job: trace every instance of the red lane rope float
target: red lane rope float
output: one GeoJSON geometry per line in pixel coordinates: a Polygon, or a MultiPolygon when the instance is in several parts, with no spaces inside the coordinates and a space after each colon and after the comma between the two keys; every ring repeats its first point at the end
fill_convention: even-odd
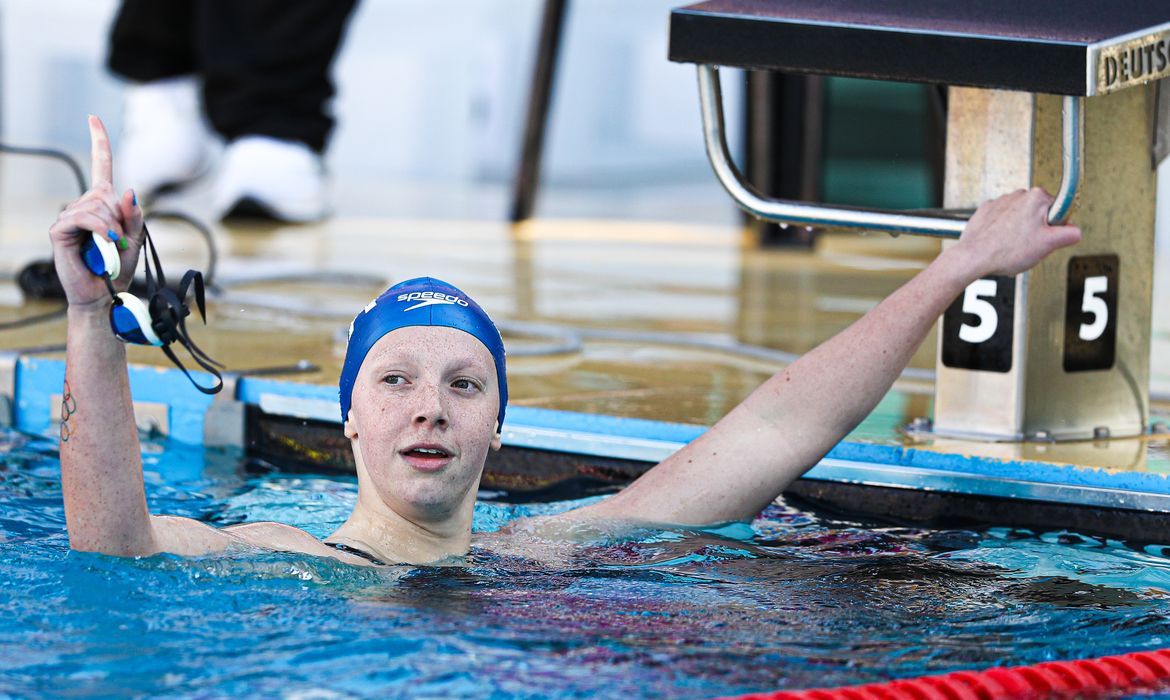
{"type": "Polygon", "coordinates": [[[1046,662],[1031,666],[997,667],[981,671],[962,671],[941,675],[846,687],[748,694],[723,700],[1044,700],[1058,698],[1100,698],[1120,693],[1170,687],[1170,648],[1092,659],[1046,662]]]}

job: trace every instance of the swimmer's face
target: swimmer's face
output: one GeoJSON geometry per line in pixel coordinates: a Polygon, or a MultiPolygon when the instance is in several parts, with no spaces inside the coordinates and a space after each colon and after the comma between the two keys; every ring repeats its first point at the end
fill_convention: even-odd
{"type": "Polygon", "coordinates": [[[357,374],[345,432],[382,502],[404,517],[426,521],[442,520],[473,503],[488,451],[500,448],[496,427],[499,405],[499,390],[493,358],[485,346],[468,333],[453,328],[420,326],[400,328],[385,335],[370,349],[357,374]]]}

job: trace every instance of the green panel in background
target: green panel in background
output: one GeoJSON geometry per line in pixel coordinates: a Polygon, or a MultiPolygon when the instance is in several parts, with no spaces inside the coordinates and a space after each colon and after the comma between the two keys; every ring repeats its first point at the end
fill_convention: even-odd
{"type": "Polygon", "coordinates": [[[929,93],[935,86],[834,77],[825,79],[822,188],[824,202],[894,209],[926,208],[936,206],[931,161],[930,140],[934,138],[929,93]]]}

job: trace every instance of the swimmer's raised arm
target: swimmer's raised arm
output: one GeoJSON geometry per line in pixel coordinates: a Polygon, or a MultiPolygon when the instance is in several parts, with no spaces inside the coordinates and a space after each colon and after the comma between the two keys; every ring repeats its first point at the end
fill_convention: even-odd
{"type": "Polygon", "coordinates": [[[94,231],[106,238],[126,241],[119,248],[121,275],[112,283],[116,291],[125,291],[132,279],[144,238],[143,214],[130,190],[119,196],[113,189],[113,165],[109,138],[101,121],[91,115],[92,188],[65,209],[49,230],[55,266],[68,301],[66,367],[60,449],[66,522],[72,549],[126,556],[150,555],[162,551],[190,556],[211,553],[239,544],[331,557],[354,564],[369,565],[366,560],[325,546],[312,535],[293,527],[276,523],[254,523],[219,529],[189,518],[150,515],[146,504],[140,446],[130,393],[125,347],[113,334],[108,317],[112,301],[105,281],[91,273],[82,261],[82,246],[94,231]]]}
{"type": "Polygon", "coordinates": [[[91,141],[91,189],[63,210],[49,230],[55,266],[68,302],[65,386],[63,390],[61,440],[62,489],[71,548],[127,556],[147,555],[162,551],[193,554],[224,549],[233,538],[201,523],[184,518],[151,517],[146,504],[140,446],[129,386],[125,346],[114,337],[109,320],[112,298],[104,280],[94,275],[82,261],[82,247],[94,232],[108,240],[125,241],[117,247],[122,272],[112,283],[115,291],[125,291],[132,279],[144,238],[143,214],[131,190],[119,195],[114,191],[112,155],[107,132],[98,117],[89,117],[91,141]]]}
{"type": "Polygon", "coordinates": [[[143,240],[143,214],[130,190],[119,196],[113,188],[112,156],[108,136],[99,118],[89,117],[92,162],[91,188],[62,212],[50,229],[54,263],[68,302],[66,373],[63,394],[61,440],[62,486],[70,544],[74,549],[128,555],[153,553],[156,549],[145,500],[140,448],[129,388],[125,347],[112,334],[108,317],[112,299],[104,281],[90,272],[82,260],[82,247],[93,232],[108,239],[126,241],[118,246],[122,273],[113,283],[118,292],[126,289],[132,279],[143,240]]]}
{"type": "Polygon", "coordinates": [[[1048,226],[1045,218],[1052,198],[1039,188],[1009,194],[980,206],[956,244],[943,252],[928,267],[853,324],[768,380],[707,432],[642,476],[619,494],[597,504],[566,514],[569,518],[603,517],[676,524],[707,524],[752,518],[843,438],[874,408],[892,385],[946,307],[974,280],[993,274],[1013,275],[1027,270],[1056,249],[1079,242],[1082,233],[1074,226],[1048,226]]]}

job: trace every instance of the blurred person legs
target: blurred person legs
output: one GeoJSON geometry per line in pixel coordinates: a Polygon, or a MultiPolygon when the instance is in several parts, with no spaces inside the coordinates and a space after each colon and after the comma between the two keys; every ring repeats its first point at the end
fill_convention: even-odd
{"type": "Polygon", "coordinates": [[[227,142],[216,185],[215,206],[220,216],[269,218],[286,221],[313,221],[326,215],[328,206],[322,158],[334,121],[327,108],[334,91],[329,71],[356,0],[250,0],[241,3],[230,0],[124,0],[111,33],[110,70],[134,82],[127,97],[126,131],[119,166],[129,171],[126,183],[148,193],[173,182],[189,182],[201,173],[208,150],[203,120],[227,142]],[[201,87],[202,115],[196,98],[201,87]]]}
{"type": "Polygon", "coordinates": [[[144,201],[149,201],[159,194],[188,184],[207,172],[211,164],[211,135],[202,116],[197,75],[199,69],[192,30],[193,2],[186,0],[158,2],[128,0],[121,5],[111,33],[109,65],[113,72],[132,81],[126,88],[122,137],[118,156],[122,188],[133,187],[144,201]]]}

